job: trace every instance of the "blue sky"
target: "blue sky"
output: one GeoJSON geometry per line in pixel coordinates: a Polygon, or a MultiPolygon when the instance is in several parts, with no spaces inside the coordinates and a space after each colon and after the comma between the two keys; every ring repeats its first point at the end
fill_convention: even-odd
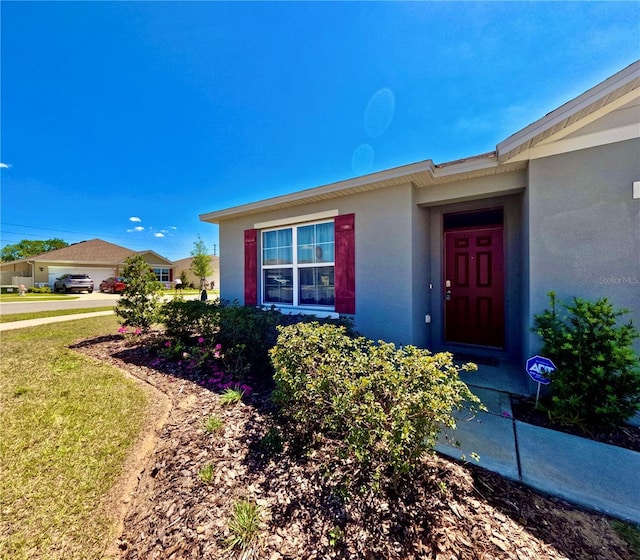
{"type": "Polygon", "coordinates": [[[136,250],[151,249],[173,261],[188,256],[199,234],[212,252],[218,242],[216,226],[199,222],[200,214],[427,159],[440,163],[491,151],[503,139],[640,58],[640,2],[326,2],[2,2],[0,6],[1,40],[1,246],[24,239],[61,238],[71,243],[97,237],[136,250]]]}

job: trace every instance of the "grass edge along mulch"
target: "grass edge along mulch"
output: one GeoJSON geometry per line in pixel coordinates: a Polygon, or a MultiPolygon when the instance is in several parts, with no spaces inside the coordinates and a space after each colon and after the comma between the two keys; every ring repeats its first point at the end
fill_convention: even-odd
{"type": "Polygon", "coordinates": [[[0,558],[102,558],[107,545],[117,535],[116,521],[109,511],[110,493],[119,481],[129,454],[140,435],[149,403],[146,393],[137,383],[115,367],[97,361],[67,348],[76,340],[116,333],[118,326],[116,317],[104,316],[56,324],[55,330],[48,325],[2,333],[2,359],[0,370],[0,476],[0,558]]]}

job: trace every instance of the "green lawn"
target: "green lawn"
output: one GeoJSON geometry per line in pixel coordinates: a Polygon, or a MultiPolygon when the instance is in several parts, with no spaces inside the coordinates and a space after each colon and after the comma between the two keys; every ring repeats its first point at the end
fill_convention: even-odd
{"type": "Polygon", "coordinates": [[[0,376],[0,558],[94,559],[103,558],[105,548],[114,537],[115,524],[102,507],[105,498],[121,472],[128,453],[141,430],[147,405],[145,393],[136,383],[111,366],[97,362],[68,348],[74,341],[117,332],[117,317],[103,316],[38,327],[3,332],[0,376]]]}

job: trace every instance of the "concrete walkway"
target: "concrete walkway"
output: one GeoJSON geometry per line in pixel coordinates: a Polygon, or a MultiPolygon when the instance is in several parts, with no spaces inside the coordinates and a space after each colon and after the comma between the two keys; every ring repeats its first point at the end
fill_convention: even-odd
{"type": "MultiPolygon", "coordinates": [[[[513,480],[521,482],[544,493],[564,499],[571,503],[640,525],[640,453],[524,423],[513,419],[509,393],[473,386],[473,378],[464,379],[489,410],[472,416],[462,413],[458,414],[456,431],[444,430],[435,449],[444,455],[473,462],[472,453],[479,454],[478,465],[513,480]]],[[[94,312],[4,323],[0,323],[0,331],[112,314],[112,311],[94,312]]],[[[525,386],[517,380],[516,386],[508,388],[518,394],[524,394],[525,386]]],[[[508,375],[513,381],[518,379],[517,375],[508,375]]],[[[494,383],[496,371],[491,372],[494,383]]],[[[476,378],[482,383],[481,375],[476,378]]]]}
{"type": "Polygon", "coordinates": [[[582,507],[635,523],[640,525],[640,453],[524,423],[513,419],[509,394],[500,391],[470,387],[489,410],[474,416],[459,414],[456,431],[446,430],[441,435],[436,451],[456,459],[464,457],[468,461],[550,495],[555,496],[582,507]],[[477,463],[472,458],[472,452],[481,456],[477,463]],[[461,443],[460,448],[454,445],[455,440],[461,443]]]}

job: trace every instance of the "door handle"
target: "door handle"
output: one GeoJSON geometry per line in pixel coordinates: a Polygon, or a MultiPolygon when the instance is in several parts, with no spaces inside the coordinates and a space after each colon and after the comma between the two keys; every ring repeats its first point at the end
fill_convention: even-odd
{"type": "Polygon", "coordinates": [[[451,287],[451,282],[450,280],[446,280],[445,283],[445,301],[447,301],[451,300],[451,294],[452,296],[451,287]]]}

